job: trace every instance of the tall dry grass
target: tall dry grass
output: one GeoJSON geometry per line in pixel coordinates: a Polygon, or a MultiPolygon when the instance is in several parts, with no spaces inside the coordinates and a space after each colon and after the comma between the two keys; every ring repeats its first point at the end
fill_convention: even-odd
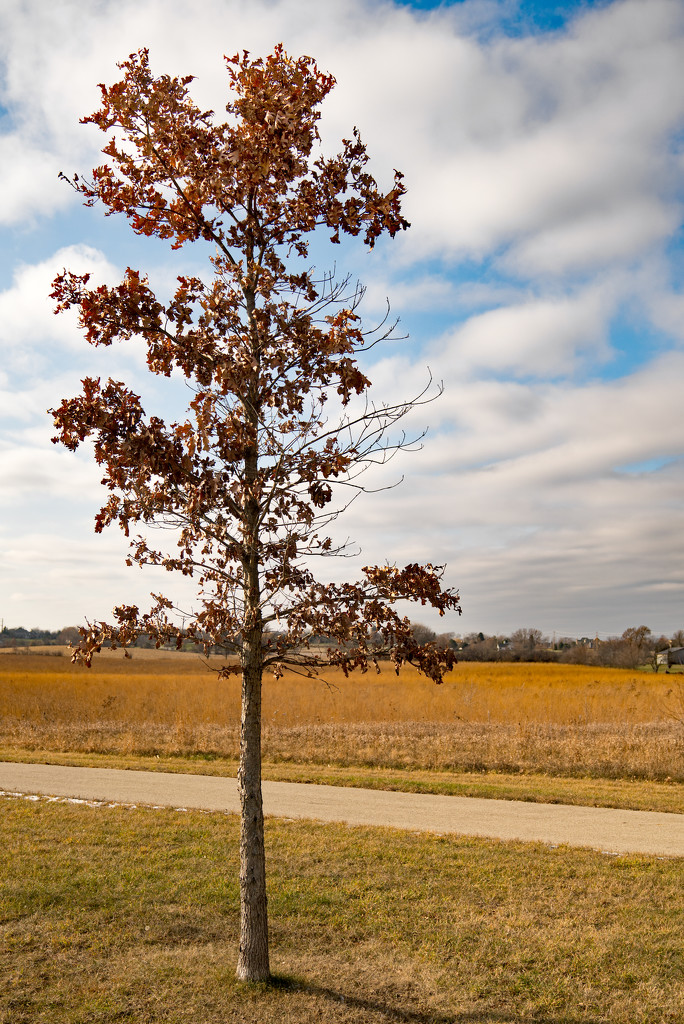
{"type": "MultiPolygon", "coordinates": [[[[381,672],[347,678],[331,670],[324,680],[308,680],[288,674],[279,681],[267,676],[264,688],[264,756],[268,760],[450,770],[540,771],[560,775],[684,780],[684,723],[676,720],[681,684],[676,677],[594,667],[547,664],[459,664],[439,688],[408,668],[397,677],[388,665],[381,672]]],[[[91,670],[71,665],[67,657],[3,653],[0,657],[0,744],[35,749],[238,757],[239,679],[219,680],[211,670],[221,659],[205,663],[196,656],[134,651],[132,662],[104,654],[91,670]]]]}

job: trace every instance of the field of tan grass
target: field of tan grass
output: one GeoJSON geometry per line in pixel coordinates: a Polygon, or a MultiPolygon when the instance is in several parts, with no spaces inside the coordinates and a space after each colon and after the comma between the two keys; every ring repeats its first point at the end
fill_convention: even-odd
{"type": "MultiPolygon", "coordinates": [[[[676,677],[615,669],[547,664],[459,663],[440,688],[408,668],[397,677],[388,665],[380,672],[346,678],[330,670],[324,682],[286,674],[280,681],[267,676],[264,688],[264,756],[268,761],[463,771],[540,772],[556,775],[684,781],[684,726],[675,719],[682,702],[681,681],[676,677]]],[[[135,650],[130,661],[110,652],[100,656],[90,670],[74,665],[52,647],[44,653],[0,655],[0,745],[29,749],[92,752],[237,757],[239,710],[239,679],[219,680],[212,670],[221,659],[204,660],[195,655],[135,650]]]]}

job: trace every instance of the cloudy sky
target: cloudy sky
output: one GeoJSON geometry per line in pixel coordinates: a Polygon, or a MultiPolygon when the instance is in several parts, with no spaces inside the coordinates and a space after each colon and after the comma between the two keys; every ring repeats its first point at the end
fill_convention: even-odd
{"type": "Polygon", "coordinates": [[[157,579],[123,564],[125,542],[116,530],[96,538],[91,523],[100,503],[99,474],[85,451],[72,454],[53,446],[47,408],[76,393],[85,374],[124,379],[151,401],[168,401],[146,376],[139,348],[89,349],[68,317],[54,318],[48,296],[53,275],[65,266],[116,282],[127,264],[144,270],[162,287],[200,259],[191,249],[171,256],[161,243],[132,235],[125,222],[82,207],[57,172],[88,172],[99,160],[100,133],[77,122],[98,106],[97,82],[117,80],[116,61],[147,45],[155,73],[195,74],[192,93],[200,106],[222,110],[227,80],[221,55],[243,49],[265,55],[280,40],[293,55],[311,54],[339,83],[323,109],[322,144],[330,148],[358,124],[379,182],[389,184],[393,166],[405,172],[409,232],[368,254],[358,245],[316,249],[317,264],[351,272],[366,284],[365,317],[371,324],[389,300],[407,338],[376,352],[368,370],[380,396],[410,395],[431,374],[444,383],[444,395],[414,419],[430,428],[423,450],[394,467],[404,483],[358,502],[343,526],[364,550],[360,562],[446,561],[448,582],[461,590],[464,615],[439,628],[499,633],[530,625],[551,634],[608,635],[642,623],[666,634],[684,626],[684,211],[684,0],[518,0],[461,0],[444,3],[368,0],[3,0],[0,14],[0,615],[6,625],[56,627],[107,616],[114,603],[145,600],[157,579]]]}

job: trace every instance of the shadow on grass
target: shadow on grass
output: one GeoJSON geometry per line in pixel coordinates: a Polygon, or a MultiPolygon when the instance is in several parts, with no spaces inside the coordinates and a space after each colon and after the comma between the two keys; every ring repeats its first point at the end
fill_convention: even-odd
{"type": "MultiPolygon", "coordinates": [[[[253,988],[271,991],[305,993],[329,1001],[338,1007],[342,1006],[382,1016],[389,1022],[400,1024],[508,1024],[514,1017],[516,1011],[477,1010],[446,1014],[442,1011],[420,1010],[393,1006],[378,1000],[351,995],[339,990],[309,982],[300,977],[275,972],[267,982],[255,984],[253,988]]],[[[601,1024],[598,1017],[580,1017],[564,1015],[534,1015],[525,1019],[536,1024],[601,1024]]]]}

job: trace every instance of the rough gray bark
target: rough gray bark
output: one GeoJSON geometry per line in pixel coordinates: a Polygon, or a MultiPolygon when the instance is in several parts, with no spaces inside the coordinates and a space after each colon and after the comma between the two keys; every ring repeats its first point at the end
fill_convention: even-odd
{"type": "MultiPolygon", "coordinates": [[[[244,406],[246,418],[252,437],[245,455],[244,472],[245,494],[243,526],[243,553],[245,634],[242,649],[242,683],[240,757],[238,783],[241,807],[240,852],[240,943],[237,970],[238,979],[254,982],[266,981],[270,977],[264,831],[261,780],[261,698],[263,671],[263,625],[261,609],[259,542],[259,525],[260,507],[254,491],[258,473],[258,371],[260,360],[259,336],[254,317],[254,289],[248,285],[244,290],[249,323],[255,376],[246,389],[244,406]]],[[[252,244],[247,255],[252,260],[252,244]]]]}
{"type": "MultiPolygon", "coordinates": [[[[261,699],[263,668],[263,625],[260,606],[259,562],[255,544],[247,542],[248,553],[244,560],[245,581],[244,585],[246,630],[242,653],[242,682],[240,756],[238,783],[241,806],[240,855],[240,945],[237,970],[238,979],[250,981],[265,981],[270,975],[269,962],[264,831],[261,780],[261,699]]],[[[252,499],[248,499],[245,510],[246,532],[255,536],[259,505],[252,499]]],[[[256,464],[256,458],[247,462],[247,477],[251,476],[256,464]]]]}
{"type": "Polygon", "coordinates": [[[259,650],[248,652],[243,666],[240,762],[238,772],[238,785],[241,807],[240,852],[240,944],[237,971],[238,979],[249,981],[266,981],[270,974],[269,960],[264,831],[261,785],[261,644],[259,650]]]}

